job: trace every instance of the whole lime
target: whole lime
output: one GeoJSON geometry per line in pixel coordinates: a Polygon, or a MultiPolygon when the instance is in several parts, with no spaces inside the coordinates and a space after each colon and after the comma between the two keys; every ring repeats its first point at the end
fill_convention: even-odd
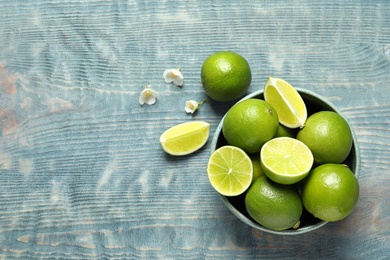
{"type": "Polygon", "coordinates": [[[258,178],[261,176],[265,175],[263,170],[261,166],[260,155],[259,153],[253,153],[255,154],[250,154],[250,158],[252,162],[253,170],[253,174],[252,183],[258,178]]]}
{"type": "Polygon", "coordinates": [[[318,165],[326,163],[342,163],[348,156],[351,150],[352,144],[352,135],[350,127],[344,118],[338,113],[331,111],[320,111],[310,116],[307,120],[303,128],[297,133],[297,139],[303,142],[309,147],[313,154],[315,163],[318,165]]]}
{"type": "Polygon", "coordinates": [[[275,136],[276,133],[279,126],[278,116],[274,108],[268,103],[263,100],[251,98],[240,102],[231,107],[226,114],[223,122],[222,131],[227,142],[231,145],[239,147],[249,154],[259,152],[263,144],[275,136]]]}
{"type": "Polygon", "coordinates": [[[291,228],[297,228],[300,223],[300,219],[303,209],[301,199],[297,190],[291,185],[282,185],[273,182],[265,176],[261,176],[251,185],[245,197],[245,206],[248,213],[255,221],[267,228],[274,230],[283,230],[291,228]]]}
{"type": "Polygon", "coordinates": [[[313,169],[303,183],[302,188],[302,194],[301,194],[304,207],[312,214],[316,217],[322,220],[331,222],[343,219],[349,215],[354,209],[358,201],[359,193],[359,184],[356,177],[346,165],[338,164],[323,164],[313,169]]]}
{"type": "Polygon", "coordinates": [[[209,97],[215,101],[226,102],[238,99],[245,94],[250,85],[252,77],[250,67],[247,61],[240,55],[234,52],[224,51],[214,53],[208,57],[206,59],[202,65],[201,70],[201,80],[204,90],[209,97]]]}
{"type": "Polygon", "coordinates": [[[280,124],[277,131],[276,136],[277,137],[288,137],[295,138],[297,133],[297,128],[290,128],[285,126],[281,124],[280,124]]]}

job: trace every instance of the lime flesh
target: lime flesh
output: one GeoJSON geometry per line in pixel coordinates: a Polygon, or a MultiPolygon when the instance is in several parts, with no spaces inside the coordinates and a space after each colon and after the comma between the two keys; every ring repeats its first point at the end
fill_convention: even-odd
{"type": "Polygon", "coordinates": [[[219,193],[225,196],[236,196],[241,194],[247,190],[252,182],[253,174],[253,166],[250,158],[242,149],[232,146],[226,145],[228,146],[222,146],[212,153],[208,163],[207,170],[209,180],[214,189],[219,193]]]}
{"type": "Polygon", "coordinates": [[[313,155],[308,147],[300,141],[289,137],[279,137],[270,140],[263,146],[260,153],[261,163],[265,175],[275,182],[286,185],[295,183],[307,176],[310,171],[314,161],[313,155]]]}
{"type": "Polygon", "coordinates": [[[304,125],[307,118],[307,113],[306,106],[300,94],[296,91],[294,87],[284,80],[277,78],[269,77],[265,85],[264,90],[264,99],[274,107],[278,114],[279,122],[284,125],[291,128],[302,128],[304,125]]]}
{"type": "Polygon", "coordinates": [[[191,122],[183,123],[172,127],[164,132],[160,137],[160,143],[163,150],[169,154],[177,156],[187,155],[196,151],[205,145],[209,137],[210,131],[210,124],[206,122],[200,121],[193,121],[191,122]]]}

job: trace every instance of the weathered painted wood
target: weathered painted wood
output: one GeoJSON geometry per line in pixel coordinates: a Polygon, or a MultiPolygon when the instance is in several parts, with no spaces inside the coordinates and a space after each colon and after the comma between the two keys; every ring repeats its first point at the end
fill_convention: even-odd
{"type": "Polygon", "coordinates": [[[389,257],[390,243],[390,174],[390,129],[390,2],[384,0],[347,2],[333,1],[213,1],[79,1],[0,1],[0,122],[0,259],[103,259],[145,258],[184,259],[314,258],[383,259],[389,257]],[[242,54],[251,64],[253,79],[249,92],[262,88],[269,75],[281,77],[298,87],[315,91],[337,105],[354,128],[361,151],[361,194],[358,206],[351,216],[340,222],[329,224],[313,233],[294,237],[280,237],[254,230],[237,220],[225,207],[208,182],[205,170],[209,154],[210,142],[201,150],[190,156],[174,158],[165,154],[159,147],[158,139],[161,133],[175,124],[191,120],[204,120],[212,124],[212,132],[230,105],[207,101],[195,115],[184,113],[184,102],[189,99],[201,100],[205,98],[200,82],[200,66],[208,55],[219,50],[231,50],[242,54]],[[162,76],[164,70],[181,67],[185,81],[183,88],[164,83],[162,76]],[[154,106],[138,105],[138,95],[147,83],[161,95],[154,106]]]}

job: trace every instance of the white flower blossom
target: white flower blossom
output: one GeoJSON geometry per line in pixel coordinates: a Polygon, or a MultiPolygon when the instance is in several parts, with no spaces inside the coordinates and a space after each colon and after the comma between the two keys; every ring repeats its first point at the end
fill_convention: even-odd
{"type": "Polygon", "coordinates": [[[198,102],[194,100],[190,100],[186,101],[185,106],[185,112],[188,113],[193,114],[206,100],[207,99],[203,100],[204,101],[198,103],[198,102]]]}
{"type": "Polygon", "coordinates": [[[145,103],[149,105],[153,105],[155,103],[158,96],[158,92],[157,92],[150,88],[149,84],[148,86],[145,86],[143,91],[140,94],[139,98],[139,102],[141,105],[145,104],[145,103]]]}
{"type": "Polygon", "coordinates": [[[181,72],[180,73],[180,69],[170,69],[164,71],[163,76],[165,80],[166,83],[170,83],[172,82],[177,86],[182,86],[184,82],[184,78],[181,72]]]}

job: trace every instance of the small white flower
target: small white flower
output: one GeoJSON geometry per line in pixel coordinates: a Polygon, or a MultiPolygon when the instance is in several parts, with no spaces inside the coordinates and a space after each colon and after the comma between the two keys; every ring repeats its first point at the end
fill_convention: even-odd
{"type": "Polygon", "coordinates": [[[166,83],[170,83],[172,82],[177,86],[182,86],[183,84],[184,77],[183,76],[179,69],[170,69],[164,71],[163,76],[165,80],[166,83]]]}
{"type": "Polygon", "coordinates": [[[190,113],[193,114],[196,110],[198,106],[198,102],[194,100],[188,100],[187,102],[186,100],[185,107],[185,111],[186,113],[190,113]]]}
{"type": "Polygon", "coordinates": [[[145,86],[143,91],[140,94],[139,98],[139,102],[142,106],[144,104],[153,105],[156,101],[157,96],[158,98],[158,92],[157,92],[150,88],[149,84],[148,86],[145,86]]]}
{"type": "Polygon", "coordinates": [[[198,103],[198,102],[194,100],[190,100],[186,101],[185,106],[185,112],[188,113],[193,114],[206,100],[205,98],[203,101],[198,103]]]}

